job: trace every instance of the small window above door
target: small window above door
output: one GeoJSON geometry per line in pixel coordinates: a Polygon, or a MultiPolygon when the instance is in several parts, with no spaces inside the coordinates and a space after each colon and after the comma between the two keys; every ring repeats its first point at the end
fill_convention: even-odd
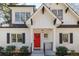
{"type": "Polygon", "coordinates": [[[46,32],[44,35],[44,38],[48,38],[48,34],[46,32]]]}

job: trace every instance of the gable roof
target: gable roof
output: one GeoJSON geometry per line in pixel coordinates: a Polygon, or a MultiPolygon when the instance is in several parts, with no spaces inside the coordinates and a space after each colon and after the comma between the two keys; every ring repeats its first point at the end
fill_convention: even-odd
{"type": "Polygon", "coordinates": [[[27,21],[33,18],[39,11],[41,9],[42,9],[44,6],[46,10],[54,17],[62,23],[63,23],[56,15],[52,13],[52,11],[46,6],[47,5],[43,3],[37,10],[27,21]]]}
{"type": "MultiPolygon", "coordinates": [[[[39,9],[43,6],[48,10],[50,14],[51,14],[59,20],[62,22],[60,23],[64,23],[59,19],[58,18],[58,17],[52,13],[48,6],[45,6],[47,5],[43,3],[37,10],[29,19],[31,19],[34,15],[38,13],[39,9]]],[[[73,12],[73,14],[77,16],[79,19],[79,16],[77,12],[75,11],[74,10],[69,4],[65,3],[62,3],[67,7],[68,7],[71,12],[73,12]]]]}
{"type": "MultiPolygon", "coordinates": [[[[32,18],[34,15],[38,13],[39,9],[42,9],[40,8],[44,6],[50,14],[60,21],[61,21],[62,24],[63,22],[57,18],[58,17],[54,15],[46,4],[43,3],[37,10],[28,20],[32,18]]],[[[77,12],[73,11],[75,10],[70,7],[72,6],[70,6],[66,3],[62,3],[70,9],[70,11],[72,11],[79,19],[79,14],[78,16],[77,12]]],[[[11,7],[36,7],[33,5],[15,5],[17,6],[13,5],[8,5],[11,7]]],[[[6,22],[9,23],[11,22],[6,22]]],[[[4,22],[3,21],[3,23],[4,23],[4,22]]]]}

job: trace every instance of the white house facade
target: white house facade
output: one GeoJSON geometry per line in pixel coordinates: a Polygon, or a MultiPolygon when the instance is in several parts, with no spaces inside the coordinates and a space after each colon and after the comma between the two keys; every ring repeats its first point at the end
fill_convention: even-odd
{"type": "Polygon", "coordinates": [[[15,6],[13,5],[9,6],[11,10],[11,21],[8,22],[3,24],[2,25],[0,28],[0,46],[6,47],[6,46],[10,45],[14,45],[18,48],[22,47],[23,46],[28,46],[29,48],[32,47],[32,51],[33,51],[37,49],[43,50],[45,48],[46,50],[50,49],[54,52],[56,52],[56,47],[63,46],[67,47],[70,50],[76,50],[74,51],[79,52],[79,16],[69,5],[65,3],[66,4],[62,3],[45,3],[47,4],[43,4],[36,10],[35,11],[35,6],[27,5],[28,6],[20,5],[21,6],[17,5],[15,6]]]}

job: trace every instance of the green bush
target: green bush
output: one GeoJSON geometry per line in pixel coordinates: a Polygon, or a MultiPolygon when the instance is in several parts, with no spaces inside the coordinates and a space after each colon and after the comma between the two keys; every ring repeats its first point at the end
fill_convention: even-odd
{"type": "Polygon", "coordinates": [[[28,55],[29,51],[28,53],[28,47],[27,46],[23,46],[20,48],[21,54],[22,55],[28,55]]]}
{"type": "Polygon", "coordinates": [[[62,56],[67,55],[68,48],[61,46],[59,47],[57,47],[56,50],[57,50],[56,53],[58,56],[62,56]]]}
{"type": "Polygon", "coordinates": [[[20,49],[21,52],[24,53],[28,53],[28,47],[26,46],[22,46],[20,49]]]}
{"type": "Polygon", "coordinates": [[[0,47],[0,52],[1,52],[5,49],[3,47],[0,47]]]}
{"type": "Polygon", "coordinates": [[[7,46],[5,50],[5,54],[8,55],[12,55],[12,53],[11,52],[15,50],[16,46],[10,45],[12,46],[7,46]]]}
{"type": "Polygon", "coordinates": [[[3,56],[4,54],[4,48],[2,47],[0,47],[0,56],[3,56]]]}
{"type": "Polygon", "coordinates": [[[16,46],[11,45],[13,46],[8,46],[6,47],[6,51],[10,51],[10,52],[15,50],[16,46]]]}

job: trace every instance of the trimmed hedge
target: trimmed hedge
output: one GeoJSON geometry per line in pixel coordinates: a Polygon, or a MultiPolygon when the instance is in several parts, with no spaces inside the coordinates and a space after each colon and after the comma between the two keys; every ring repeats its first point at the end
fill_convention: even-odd
{"type": "Polygon", "coordinates": [[[61,46],[60,46],[56,48],[57,52],[56,50],[56,55],[61,56],[67,55],[68,53],[67,54],[68,48],[61,46]]]}
{"type": "Polygon", "coordinates": [[[21,54],[22,55],[28,55],[29,54],[28,49],[28,47],[27,46],[23,46],[20,48],[21,54]]]}
{"type": "Polygon", "coordinates": [[[9,55],[9,56],[13,54],[11,53],[15,50],[16,46],[12,45],[8,46],[7,46],[5,51],[5,55],[9,55]]]}

